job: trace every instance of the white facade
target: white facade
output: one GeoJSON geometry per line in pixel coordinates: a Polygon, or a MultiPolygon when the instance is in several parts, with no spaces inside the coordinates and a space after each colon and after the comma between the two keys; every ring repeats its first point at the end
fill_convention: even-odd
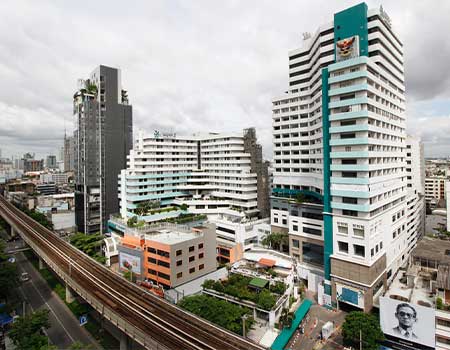
{"type": "Polygon", "coordinates": [[[434,176],[430,177],[425,177],[425,194],[426,202],[430,204],[437,205],[440,200],[446,199],[446,184],[447,178],[444,176],[434,176]]]}
{"type": "MultiPolygon", "coordinates": [[[[246,213],[257,212],[257,174],[251,171],[251,154],[244,151],[244,136],[235,134],[231,135],[212,134],[188,136],[184,137],[173,135],[156,135],[152,137],[145,137],[140,131],[135,146],[128,157],[127,168],[121,172],[119,186],[120,212],[123,219],[131,217],[139,204],[146,201],[159,201],[162,207],[174,205],[180,206],[186,204],[190,213],[213,214],[229,214],[242,216],[246,213]]],[[[149,222],[147,217],[141,218],[149,222]]]]}
{"type": "MultiPolygon", "coordinates": [[[[417,201],[408,202],[408,183],[417,188],[422,180],[411,177],[407,182],[407,157],[404,72],[403,67],[403,45],[394,33],[390,22],[382,9],[367,10],[364,3],[335,14],[333,22],[320,27],[316,33],[306,39],[302,48],[289,52],[289,91],[273,101],[274,183],[274,195],[278,197],[288,196],[295,197],[299,192],[314,197],[323,195],[324,211],[332,217],[332,227],[326,227],[326,221],[321,225],[313,220],[318,234],[313,237],[300,233],[300,237],[313,238],[318,247],[323,246],[324,270],[332,272],[330,276],[334,283],[334,295],[343,286],[359,289],[360,295],[373,291],[383,278],[389,279],[406,260],[418,225],[407,218],[408,208],[419,208],[417,201]],[[367,276],[344,276],[349,262],[364,267],[367,276]],[[341,53],[339,45],[349,43],[348,52],[341,53]],[[351,16],[362,25],[351,24],[344,16],[351,16]],[[342,272],[333,274],[334,267],[342,272]],[[367,34],[363,34],[367,24],[367,34]],[[371,281],[365,280],[370,275],[371,281]]],[[[299,230],[307,224],[306,219],[293,216],[291,207],[272,210],[271,224],[288,232],[292,242],[295,224],[299,230]]],[[[354,306],[367,308],[371,303],[370,296],[354,306]]],[[[414,173],[423,173],[423,159],[417,169],[414,160],[414,173]]],[[[300,244],[311,244],[300,238],[300,244]]]]}

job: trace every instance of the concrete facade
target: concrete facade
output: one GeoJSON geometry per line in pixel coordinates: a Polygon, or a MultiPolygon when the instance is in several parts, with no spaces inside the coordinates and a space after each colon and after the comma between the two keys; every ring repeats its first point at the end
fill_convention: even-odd
{"type": "Polygon", "coordinates": [[[106,231],[108,215],[119,212],[119,206],[117,182],[120,171],[126,167],[126,158],[132,145],[132,107],[128,101],[127,92],[122,89],[121,82],[120,70],[104,66],[99,66],[86,81],[82,81],[80,88],[74,95],[74,113],[76,120],[76,129],[74,133],[76,153],[74,158],[75,174],[75,184],[76,221],[79,231],[89,233],[106,231]]]}

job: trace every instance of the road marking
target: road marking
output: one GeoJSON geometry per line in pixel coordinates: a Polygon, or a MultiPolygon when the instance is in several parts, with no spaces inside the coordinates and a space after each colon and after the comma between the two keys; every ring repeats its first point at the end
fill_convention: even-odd
{"type": "MultiPolygon", "coordinates": [[[[44,298],[35,285],[32,279],[30,279],[30,281],[33,286],[33,287],[39,295],[45,304],[53,314],[58,322],[59,322],[61,326],[68,336],[72,342],[75,342],[75,340],[64,326],[62,322],[56,314],[55,312],[44,298]]],[[[30,305],[31,307],[31,303],[29,303],[30,305]]],[[[53,297],[53,292],[52,295],[53,297]]],[[[33,308],[32,309],[33,311],[33,308]]]]}

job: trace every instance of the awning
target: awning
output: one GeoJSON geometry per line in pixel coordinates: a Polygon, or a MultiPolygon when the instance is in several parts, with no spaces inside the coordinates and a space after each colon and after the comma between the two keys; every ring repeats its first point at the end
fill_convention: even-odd
{"type": "Polygon", "coordinates": [[[311,307],[312,303],[309,299],[305,299],[297,310],[294,314],[294,319],[290,328],[284,328],[275,340],[271,347],[272,350],[283,350],[289,341],[292,336],[299,326],[301,322],[311,307]]]}
{"type": "Polygon", "coordinates": [[[260,258],[262,259],[259,259],[258,263],[265,266],[269,267],[273,267],[275,265],[276,261],[271,259],[264,258],[260,258]]]}
{"type": "Polygon", "coordinates": [[[11,316],[4,313],[3,313],[1,314],[0,315],[0,327],[2,327],[8,324],[13,322],[13,318],[11,316]]]}

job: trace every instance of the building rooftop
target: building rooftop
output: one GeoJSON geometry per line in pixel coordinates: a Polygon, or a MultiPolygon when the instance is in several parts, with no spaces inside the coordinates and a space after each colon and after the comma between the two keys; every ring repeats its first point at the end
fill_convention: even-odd
{"type": "Polygon", "coordinates": [[[417,247],[413,250],[411,254],[413,258],[419,258],[438,262],[438,264],[450,264],[450,241],[447,241],[428,237],[424,237],[423,239],[418,242],[417,247]]]}
{"type": "Polygon", "coordinates": [[[199,234],[194,232],[188,232],[172,230],[163,230],[159,231],[155,231],[145,234],[145,239],[155,241],[161,243],[170,245],[175,244],[194,239],[199,237],[199,234]]]}

